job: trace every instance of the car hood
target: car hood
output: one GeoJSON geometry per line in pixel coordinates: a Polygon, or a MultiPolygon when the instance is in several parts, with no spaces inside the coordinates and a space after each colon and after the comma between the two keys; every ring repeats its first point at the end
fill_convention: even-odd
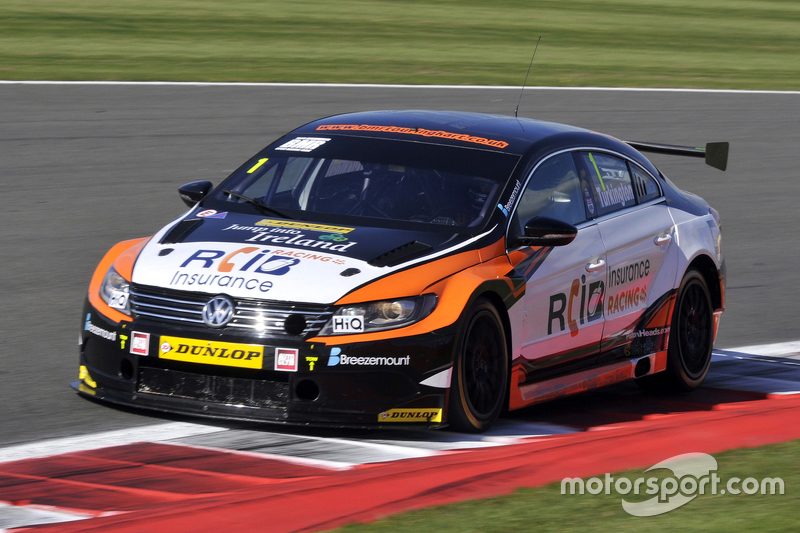
{"type": "Polygon", "coordinates": [[[162,229],[143,248],[134,265],[132,280],[135,284],[210,294],[227,294],[235,297],[328,304],[333,303],[360,286],[396,271],[467,247],[474,239],[447,232],[425,232],[403,229],[343,226],[273,218],[237,213],[218,213],[208,210],[192,212],[162,229]]]}

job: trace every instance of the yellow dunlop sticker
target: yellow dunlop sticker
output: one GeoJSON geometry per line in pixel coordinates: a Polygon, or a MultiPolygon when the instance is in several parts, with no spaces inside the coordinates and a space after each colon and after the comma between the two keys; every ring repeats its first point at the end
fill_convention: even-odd
{"type": "Polygon", "coordinates": [[[160,336],[159,358],[188,362],[246,368],[261,369],[263,365],[264,351],[264,346],[213,341],[198,340],[167,336],[160,336]]]}
{"type": "Polygon", "coordinates": [[[418,422],[430,423],[442,421],[442,408],[429,408],[425,409],[413,408],[394,408],[380,413],[378,416],[378,422],[384,423],[403,422],[418,422]]]}
{"type": "Polygon", "coordinates": [[[354,230],[354,228],[320,224],[308,223],[285,220],[262,219],[254,224],[257,226],[265,226],[295,229],[329,233],[345,234],[354,230]]]}

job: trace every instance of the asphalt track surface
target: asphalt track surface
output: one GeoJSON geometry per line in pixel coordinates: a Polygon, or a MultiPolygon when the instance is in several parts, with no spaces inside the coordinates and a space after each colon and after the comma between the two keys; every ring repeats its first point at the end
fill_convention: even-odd
{"type": "MultiPolygon", "coordinates": [[[[78,398],[67,386],[76,373],[80,309],[91,271],[105,250],[119,240],[150,234],[185,209],[175,193],[177,186],[192,179],[221,180],[244,159],[290,128],[319,116],[348,111],[396,108],[452,109],[511,114],[518,95],[515,91],[489,90],[263,87],[55,86],[4,85],[0,87],[0,182],[3,186],[0,286],[2,297],[0,333],[0,446],[162,422],[146,414],[110,408],[78,398]]],[[[730,171],[721,173],[693,159],[653,157],[654,162],[679,185],[703,196],[721,212],[728,269],[728,305],[717,346],[727,347],[798,339],[797,312],[800,296],[797,278],[800,181],[797,148],[800,144],[800,95],[756,94],[565,91],[526,91],[520,115],[581,125],[627,139],[693,145],[716,140],[731,141],[730,171]]]]}

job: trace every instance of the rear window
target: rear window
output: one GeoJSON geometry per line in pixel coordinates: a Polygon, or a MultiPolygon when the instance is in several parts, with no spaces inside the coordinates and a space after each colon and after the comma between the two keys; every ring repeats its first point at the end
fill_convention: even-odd
{"type": "Polygon", "coordinates": [[[639,203],[646,202],[657,198],[661,196],[660,189],[654,178],[642,170],[634,164],[630,164],[634,187],[639,203]]]}

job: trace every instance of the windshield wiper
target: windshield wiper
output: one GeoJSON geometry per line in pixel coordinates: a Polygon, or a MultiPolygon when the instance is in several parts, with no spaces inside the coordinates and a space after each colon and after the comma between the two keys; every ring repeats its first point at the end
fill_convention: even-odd
{"type": "Polygon", "coordinates": [[[262,203],[258,200],[242,194],[238,192],[230,190],[222,190],[223,193],[243,200],[247,203],[252,205],[265,214],[273,214],[286,219],[291,219],[293,218],[281,212],[262,203]]]}

